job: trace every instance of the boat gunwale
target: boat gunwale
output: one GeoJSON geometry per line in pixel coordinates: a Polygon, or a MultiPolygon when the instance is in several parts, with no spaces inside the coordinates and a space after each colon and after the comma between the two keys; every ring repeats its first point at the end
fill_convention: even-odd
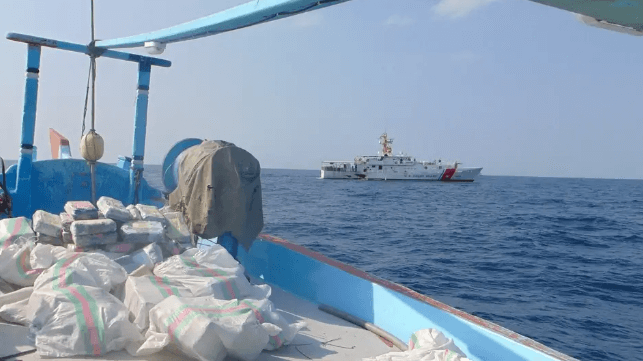
{"type": "Polygon", "coordinates": [[[528,337],[524,336],[492,322],[470,314],[464,311],[460,310],[394,282],[383,279],[337,260],[327,257],[320,253],[311,250],[303,246],[295,244],[281,238],[263,233],[257,235],[257,240],[266,241],[283,247],[328,265],[346,272],[350,274],[404,295],[413,299],[427,304],[479,326],[486,330],[493,332],[522,345],[535,350],[562,361],[577,361],[579,360],[549,347],[528,337]]]}

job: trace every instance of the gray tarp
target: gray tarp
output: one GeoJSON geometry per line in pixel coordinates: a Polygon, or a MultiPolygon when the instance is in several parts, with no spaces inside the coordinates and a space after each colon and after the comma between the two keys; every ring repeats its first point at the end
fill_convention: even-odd
{"type": "Polygon", "coordinates": [[[183,213],[192,232],[204,238],[212,238],[230,232],[247,251],[263,227],[262,198],[260,175],[260,165],[257,159],[248,152],[226,141],[205,141],[201,144],[187,149],[182,157],[179,166],[178,186],[169,196],[170,207],[183,213]]]}

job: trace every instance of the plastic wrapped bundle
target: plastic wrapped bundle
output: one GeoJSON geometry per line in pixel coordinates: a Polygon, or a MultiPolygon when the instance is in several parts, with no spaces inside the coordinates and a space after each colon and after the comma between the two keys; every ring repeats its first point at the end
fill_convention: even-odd
{"type": "Polygon", "coordinates": [[[107,245],[103,247],[106,251],[114,253],[128,254],[145,247],[149,243],[132,243],[120,242],[113,244],[107,245]]]}
{"type": "Polygon", "coordinates": [[[116,298],[103,289],[94,287],[71,284],[65,284],[61,282],[54,287],[46,289],[35,290],[29,299],[28,316],[31,321],[30,335],[35,341],[35,345],[41,357],[67,357],[77,355],[88,355],[99,356],[109,352],[123,349],[128,343],[140,341],[142,337],[134,325],[129,322],[129,313],[126,307],[116,298]]]}
{"type": "Polygon", "coordinates": [[[127,306],[134,318],[133,322],[142,333],[149,327],[149,311],[155,306],[166,298],[173,295],[180,297],[191,297],[192,295],[188,289],[173,282],[167,277],[148,276],[142,277],[128,277],[125,286],[124,304],[127,306]]]}
{"type": "Polygon", "coordinates": [[[128,210],[125,207],[122,202],[116,199],[108,197],[103,196],[98,199],[97,204],[98,209],[103,213],[106,218],[112,219],[116,221],[123,222],[127,222],[132,220],[132,216],[128,210]]]}
{"type": "Polygon", "coordinates": [[[45,234],[39,233],[37,233],[37,243],[58,246],[62,246],[63,243],[62,238],[58,237],[53,237],[45,234]]]}
{"type": "Polygon", "coordinates": [[[136,244],[137,243],[145,243],[164,242],[164,235],[165,231],[162,223],[151,221],[131,221],[133,222],[128,222],[122,225],[120,229],[120,235],[123,241],[123,242],[136,244]]]}
{"type": "Polygon", "coordinates": [[[63,230],[62,235],[62,240],[64,244],[68,244],[73,243],[73,236],[71,232],[69,231],[63,230]]]}
{"type": "Polygon", "coordinates": [[[55,287],[65,287],[68,285],[75,284],[93,287],[97,287],[109,291],[115,287],[124,283],[128,276],[125,270],[118,264],[108,258],[104,255],[96,253],[74,253],[60,259],[52,266],[40,274],[33,284],[36,290],[55,287]]]}
{"type": "Polygon", "coordinates": [[[130,205],[125,208],[130,212],[130,213],[132,220],[142,220],[140,212],[138,209],[135,205],[130,205]]]}
{"type": "Polygon", "coordinates": [[[117,228],[116,224],[113,220],[109,219],[98,219],[94,220],[85,220],[75,221],[72,223],[70,231],[74,237],[85,235],[116,232],[117,228]]]}
{"type": "Polygon", "coordinates": [[[185,354],[202,361],[222,361],[226,356],[226,349],[218,335],[218,330],[214,323],[202,313],[191,309],[183,304],[177,296],[171,296],[150,310],[150,328],[146,335],[146,340],[143,344],[134,354],[140,356],[152,354],[160,351],[166,346],[173,346],[185,354]]]}
{"type": "Polygon", "coordinates": [[[74,220],[81,220],[98,219],[98,211],[94,205],[87,201],[70,201],[65,204],[64,209],[68,214],[72,216],[74,220]]]}
{"type": "Polygon", "coordinates": [[[109,233],[104,233],[83,235],[73,236],[73,241],[76,246],[85,247],[95,247],[117,243],[118,241],[118,236],[116,232],[109,233]]]}
{"type": "Polygon", "coordinates": [[[114,261],[122,266],[129,274],[141,266],[145,266],[150,270],[154,268],[155,264],[159,263],[163,261],[162,251],[158,244],[153,243],[129,255],[123,256],[114,261]]]}
{"type": "Polygon", "coordinates": [[[37,210],[33,215],[33,230],[38,233],[52,237],[59,238],[61,237],[62,225],[60,216],[55,215],[42,210],[37,210]]]}
{"type": "Polygon", "coordinates": [[[180,244],[191,244],[191,233],[187,225],[181,212],[168,212],[164,214],[167,221],[166,222],[167,227],[166,231],[166,235],[168,239],[176,241],[180,244]]]}
{"type": "Polygon", "coordinates": [[[161,212],[159,211],[157,207],[153,206],[145,205],[141,204],[137,204],[136,207],[139,211],[141,215],[141,219],[145,221],[151,221],[165,223],[165,218],[161,212]]]}
{"type": "Polygon", "coordinates": [[[25,217],[4,219],[0,220],[0,250],[7,248],[10,245],[14,243],[19,239],[35,239],[36,236],[31,227],[31,221],[25,217]]]}
{"type": "Polygon", "coordinates": [[[64,232],[70,232],[71,223],[74,221],[73,217],[66,212],[61,212],[60,215],[61,223],[63,231],[64,232]]]}

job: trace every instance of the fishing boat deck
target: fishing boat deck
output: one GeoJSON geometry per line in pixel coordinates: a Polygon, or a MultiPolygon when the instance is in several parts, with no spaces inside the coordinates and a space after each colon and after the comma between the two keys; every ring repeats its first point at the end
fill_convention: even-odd
{"type": "MultiPolygon", "coordinates": [[[[272,294],[269,298],[282,315],[290,322],[305,321],[308,326],[301,330],[291,344],[274,351],[264,351],[257,360],[263,361],[282,360],[357,360],[399,350],[393,346],[389,346],[379,337],[370,332],[341,319],[318,310],[317,305],[297,297],[272,285],[272,294]]],[[[7,356],[34,349],[33,344],[27,340],[27,327],[0,323],[0,337],[3,341],[0,345],[0,359],[4,360],[7,356]]],[[[176,355],[165,351],[145,357],[132,357],[126,351],[110,352],[99,359],[108,360],[145,360],[164,361],[176,360],[176,355]]],[[[29,354],[5,359],[10,360],[44,360],[36,353],[29,354]]],[[[96,360],[96,358],[79,356],[66,359],[85,360],[96,360]]],[[[233,361],[229,356],[225,361],[233,361]]]]}

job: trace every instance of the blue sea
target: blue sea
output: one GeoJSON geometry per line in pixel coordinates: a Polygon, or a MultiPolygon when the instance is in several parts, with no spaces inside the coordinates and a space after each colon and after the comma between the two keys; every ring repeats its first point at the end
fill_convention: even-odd
{"type": "MultiPolygon", "coordinates": [[[[474,183],[450,183],[411,181],[320,180],[318,171],[262,169],[262,182],[265,223],[264,233],[280,237],[404,286],[477,316],[494,322],[580,360],[643,360],[643,181],[493,176],[480,176],[474,183]]],[[[147,166],[147,178],[152,185],[161,187],[160,167],[147,166]]]]}

